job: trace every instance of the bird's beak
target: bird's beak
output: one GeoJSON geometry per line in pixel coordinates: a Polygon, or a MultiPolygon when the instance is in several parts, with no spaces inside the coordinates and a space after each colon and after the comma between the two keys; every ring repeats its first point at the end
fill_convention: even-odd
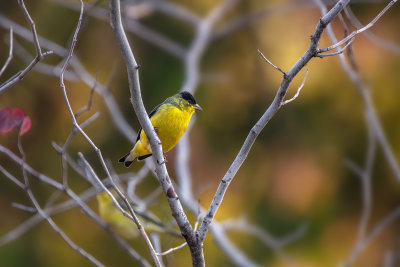
{"type": "Polygon", "coordinates": [[[196,105],[193,105],[194,109],[201,110],[202,111],[203,110],[198,104],[194,104],[196,105]]]}

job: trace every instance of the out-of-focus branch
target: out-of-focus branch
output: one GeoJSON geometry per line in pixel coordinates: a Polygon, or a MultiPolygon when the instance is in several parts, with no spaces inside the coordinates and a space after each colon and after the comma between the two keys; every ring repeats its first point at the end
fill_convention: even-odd
{"type": "Polygon", "coordinates": [[[48,55],[52,54],[53,52],[54,51],[49,51],[42,53],[39,41],[34,22],[30,16],[28,11],[25,6],[23,0],[18,0],[18,4],[19,4],[31,28],[31,32],[33,39],[33,41],[37,55],[25,69],[19,72],[12,77],[0,86],[0,93],[4,92],[6,89],[12,86],[24,78],[41,59],[48,55]]]}
{"type": "MultiPolygon", "coordinates": [[[[133,209],[128,201],[126,197],[115,184],[111,175],[106,165],[100,149],[98,148],[82,129],[78,123],[77,123],[75,115],[72,110],[66,91],[63,78],[64,71],[65,71],[72,57],[77,40],[77,37],[79,32],[83,14],[84,6],[82,0],[81,1],[81,7],[80,14],[69,51],[61,72],[60,77],[60,85],[62,89],[63,94],[66,105],[72,119],[73,127],[79,131],[88,142],[97,154],[100,161],[115,190],[119,196],[125,203],[130,213],[130,217],[137,226],[148,246],[156,266],[160,266],[160,264],[150,240],[139,222],[133,209]]],[[[65,179],[63,179],[63,184],[66,189],[67,187],[67,183],[65,179]]],[[[116,204],[115,198],[111,197],[116,204]]],[[[112,196],[108,189],[109,196],[112,196]]],[[[125,211],[124,215],[128,215],[125,211]]],[[[83,158],[82,154],[79,155],[83,158]]]]}
{"type": "MultiPolygon", "coordinates": [[[[358,256],[364,249],[367,245],[371,243],[373,239],[374,239],[386,229],[387,229],[389,225],[400,218],[400,207],[397,207],[396,209],[389,214],[376,225],[373,229],[362,241],[358,247],[358,250],[352,255],[355,260],[358,256]]],[[[342,266],[350,267],[352,263],[353,262],[349,261],[347,263],[342,266]]]]}
{"type": "Polygon", "coordinates": [[[376,139],[374,135],[374,132],[370,125],[367,125],[368,131],[368,139],[366,156],[364,166],[364,168],[362,169],[358,167],[351,167],[354,164],[349,164],[350,168],[356,170],[355,174],[360,178],[362,191],[362,211],[361,215],[360,224],[358,228],[358,235],[357,240],[351,253],[346,262],[345,266],[349,266],[353,263],[357,256],[362,250],[364,240],[367,233],[367,229],[369,221],[371,216],[372,208],[372,184],[371,179],[373,166],[373,162],[375,157],[376,145],[376,139]]]}
{"type": "Polygon", "coordinates": [[[160,12],[161,12],[170,16],[181,20],[192,25],[192,26],[196,26],[200,21],[200,19],[198,15],[183,7],[178,5],[171,2],[160,0],[151,0],[150,3],[153,4],[154,8],[160,12]]]}
{"type": "MultiPolygon", "coordinates": [[[[346,60],[343,54],[340,54],[339,57],[340,62],[345,74],[347,75],[354,84],[362,99],[364,104],[365,114],[366,123],[374,129],[375,135],[384,153],[384,155],[393,173],[400,183],[400,168],[395,156],[389,143],[385,135],[384,131],[377,115],[375,109],[368,86],[364,83],[356,71],[352,69],[350,65],[346,60]]],[[[338,43],[336,38],[332,29],[328,28],[327,32],[333,44],[334,43],[338,43]]],[[[326,12],[326,7],[321,1],[317,0],[316,2],[323,14],[326,12]]],[[[389,5],[387,5],[384,10],[380,14],[386,11],[389,5]]],[[[392,1],[388,4],[390,4],[394,1],[392,1]]]]}
{"type": "Polygon", "coordinates": [[[33,193],[31,189],[28,176],[26,170],[24,166],[26,163],[26,157],[24,151],[22,147],[21,138],[21,134],[18,137],[18,148],[20,153],[22,157],[21,158],[22,162],[21,167],[24,179],[24,189],[32,203],[37,211],[49,224],[58,235],[73,249],[80,253],[84,257],[91,262],[97,266],[101,266],[101,267],[105,266],[93,256],[77,245],[68,237],[48,215],[40,206],[33,193]]]}
{"type": "MultiPolygon", "coordinates": [[[[23,160],[8,149],[0,145],[0,151],[12,160],[23,167],[31,175],[41,182],[59,191],[67,194],[82,210],[86,214],[112,236],[122,248],[130,256],[143,266],[147,267],[151,266],[145,259],[128,245],[122,238],[109,228],[105,222],[97,216],[97,214],[90,209],[85,202],[91,196],[82,195],[82,198],[73,192],[69,187],[65,188],[63,184],[57,182],[53,179],[35,170],[30,166],[27,163],[23,164],[23,160]]],[[[40,219],[33,219],[36,217],[32,217],[32,221],[18,227],[11,233],[0,239],[0,245],[3,245],[13,240],[23,233],[27,230],[25,227],[31,227],[40,221],[40,219]]],[[[72,203],[67,202],[55,207],[46,209],[46,213],[50,215],[58,213],[77,205],[72,203]]],[[[107,180],[111,185],[112,181],[108,177],[107,180]]]]}
{"type": "MultiPolygon", "coordinates": [[[[387,40],[382,39],[374,34],[374,33],[368,30],[362,33],[374,43],[379,46],[389,51],[393,52],[397,54],[400,54],[400,45],[397,44],[387,40]]],[[[363,26],[359,20],[357,18],[349,6],[344,11],[347,16],[355,28],[362,28],[363,26]]]]}
{"type": "MultiPolygon", "coordinates": [[[[114,196],[101,181],[91,166],[85,158],[81,152],[77,153],[81,159],[84,163],[89,171],[91,175],[112,200],[117,209],[124,215],[132,220],[137,225],[138,229],[145,241],[150,250],[151,255],[152,254],[154,262],[155,262],[156,266],[161,267],[161,264],[152,244],[144,228],[133,210],[131,205],[129,203],[128,208],[130,210],[130,214],[125,211],[121,206],[114,196]]],[[[119,188],[115,185],[112,179],[109,180],[113,183],[113,188],[118,192],[119,188]]],[[[125,203],[130,202],[128,202],[125,197],[125,203]]]]}
{"type": "Polygon", "coordinates": [[[9,38],[9,54],[7,59],[5,63],[1,69],[0,72],[0,78],[7,67],[8,65],[11,61],[13,57],[13,46],[14,48],[13,42],[14,38],[13,37],[13,32],[12,25],[9,30],[10,37],[9,38]]]}
{"type": "Polygon", "coordinates": [[[272,103],[256,124],[251,130],[238,154],[226,173],[223,177],[206,215],[198,231],[199,238],[204,239],[208,230],[208,228],[221,204],[221,203],[230,183],[245,160],[251,148],[259,134],[269,121],[276,113],[280,108],[289,86],[292,80],[303,67],[316,55],[318,43],[325,28],[342,9],[348,4],[349,0],[342,0],[337,2],[333,8],[324,16],[320,19],[312,36],[310,46],[300,59],[294,64],[283,79],[275,97],[272,103]]]}
{"type": "MultiPolygon", "coordinates": [[[[343,54],[339,54],[340,62],[344,71],[355,85],[362,98],[365,106],[364,109],[365,123],[367,127],[368,138],[367,149],[364,167],[361,168],[352,163],[348,163],[349,168],[360,178],[362,191],[362,210],[357,240],[346,262],[343,266],[351,266],[368,243],[394,220],[400,215],[399,209],[397,209],[389,215],[377,225],[371,233],[367,236],[367,231],[368,223],[370,219],[372,210],[372,183],[371,179],[372,173],[373,163],[376,147],[376,140],[381,144],[385,144],[384,150],[386,158],[390,163],[395,160],[382,129],[374,109],[370,95],[370,91],[364,83],[356,70],[350,66],[343,54]]],[[[338,43],[332,28],[328,24],[327,31],[332,43],[338,43]]],[[[322,14],[326,13],[326,7],[321,0],[314,0],[320,9],[322,14]]],[[[374,24],[378,16],[380,17],[388,8],[392,1],[385,8],[374,20],[374,24]]],[[[392,168],[395,174],[398,167],[397,163],[393,163],[392,168]]],[[[337,46],[336,50],[341,50],[337,46]]]]}
{"type": "Polygon", "coordinates": [[[211,232],[214,239],[218,246],[231,258],[230,260],[235,263],[236,266],[256,267],[260,267],[261,266],[257,264],[252,261],[245,256],[242,251],[235,247],[233,243],[228,239],[226,235],[222,225],[218,223],[214,222],[210,226],[210,232],[211,232]]]}
{"type": "Polygon", "coordinates": [[[215,23],[230,9],[236,4],[238,0],[225,0],[215,8],[197,25],[196,30],[196,34],[186,55],[184,59],[185,75],[185,79],[181,88],[181,91],[188,91],[192,93],[195,89],[198,83],[199,77],[199,60],[206,48],[211,39],[212,30],[215,23]]]}
{"type": "MultiPolygon", "coordinates": [[[[215,25],[237,2],[236,0],[225,0],[218,5],[212,10],[197,24],[195,36],[189,48],[184,60],[184,80],[182,85],[180,91],[189,91],[193,94],[199,83],[200,71],[199,69],[200,61],[206,49],[210,43],[215,25]]],[[[192,118],[191,123],[183,136],[177,146],[177,159],[175,167],[180,188],[180,197],[187,200],[189,202],[193,201],[193,192],[191,186],[192,177],[191,176],[188,165],[190,152],[189,135],[194,122],[192,118]]]]}
{"type": "MultiPolygon", "coordinates": [[[[103,98],[106,104],[113,121],[119,130],[128,141],[134,143],[136,134],[135,132],[124,118],[113,96],[105,86],[99,82],[97,82],[96,92],[103,98]]],[[[95,77],[91,76],[76,57],[71,57],[71,65],[75,71],[75,75],[79,77],[84,83],[91,87],[96,81],[95,77]]],[[[29,41],[31,37],[30,31],[10,20],[3,15],[0,14],[0,27],[6,28],[13,27],[15,34],[29,41]]],[[[38,36],[40,42],[42,46],[53,51],[61,57],[65,57],[68,53],[66,49],[53,42],[42,37],[38,36]]],[[[59,77],[62,68],[50,66],[46,66],[42,66],[42,68],[53,68],[54,72],[50,71],[46,72],[59,77]]],[[[64,72],[66,77],[68,72],[64,72]]]]}
{"type": "MultiPolygon", "coordinates": [[[[127,31],[128,31],[138,36],[144,40],[152,44],[160,49],[165,51],[178,58],[183,58],[185,54],[185,50],[182,46],[168,38],[157,32],[147,27],[139,22],[135,20],[129,19],[125,19],[124,21],[127,31]]],[[[103,21],[108,21],[108,11],[101,7],[92,6],[87,11],[89,15],[103,21]]],[[[75,3],[67,1],[56,0],[54,1],[67,8],[75,10],[79,10],[79,6],[75,3]]]]}
{"type": "Polygon", "coordinates": [[[294,2],[284,2],[278,4],[278,6],[267,7],[238,17],[217,28],[214,32],[212,38],[215,39],[219,39],[224,37],[227,35],[237,31],[245,27],[255,23],[261,20],[273,15],[278,14],[288,13],[294,10],[298,10],[302,8],[309,8],[313,6],[311,2],[306,0],[304,1],[299,0],[294,2]]]}

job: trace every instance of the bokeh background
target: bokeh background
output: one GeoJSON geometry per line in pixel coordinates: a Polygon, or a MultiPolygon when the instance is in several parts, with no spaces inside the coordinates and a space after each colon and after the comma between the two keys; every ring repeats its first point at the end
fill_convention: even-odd
{"type": "MultiPolygon", "coordinates": [[[[253,224],[261,227],[277,238],[289,233],[306,224],[306,233],[283,250],[299,266],[336,266],[347,259],[356,239],[362,207],[360,180],[345,165],[346,159],[362,165],[367,148],[367,134],[362,101],[355,87],[343,72],[337,57],[322,58],[315,58],[307,66],[309,73],[305,85],[297,99],[280,110],[260,134],[244,164],[233,181],[217,215],[218,220],[246,217],[253,224]]],[[[249,25],[211,42],[201,61],[202,78],[194,96],[205,111],[196,114],[196,120],[190,134],[192,152],[190,162],[195,196],[204,207],[208,206],[222,177],[239,150],[250,129],[270,104],[283,76],[262,60],[257,52],[258,48],[275,64],[287,71],[309,46],[309,39],[321,14],[312,1],[270,1],[250,0],[240,2],[216,25],[217,29],[233,19],[264,9],[270,11],[249,25]]],[[[72,127],[59,84],[59,78],[33,71],[20,82],[0,95],[0,107],[20,107],[32,120],[32,128],[22,139],[28,163],[37,170],[57,180],[62,176],[59,156],[51,145],[52,140],[60,145],[67,139],[72,127]]],[[[400,54],[385,49],[359,34],[352,47],[361,76],[371,89],[377,113],[399,164],[400,160],[400,54]]],[[[108,22],[88,16],[84,20],[75,53],[90,73],[103,83],[108,84],[124,115],[135,130],[139,125],[130,103],[126,71],[119,49],[108,22]]],[[[0,266],[91,266],[82,256],[73,250],[43,221],[14,242],[0,247],[0,266]]],[[[136,57],[140,66],[140,78],[144,103],[148,111],[169,96],[177,92],[182,85],[184,74],[181,61],[136,35],[128,34],[136,57]]],[[[73,209],[53,217],[59,226],[78,244],[110,266],[136,266],[109,236],[78,209],[73,209]]],[[[25,1],[36,24],[38,34],[64,47],[68,45],[79,15],[74,9],[76,1],[25,1]]],[[[95,94],[92,109],[80,117],[81,122],[98,111],[102,115],[85,130],[120,174],[129,171],[115,162],[132,146],[115,127],[102,98],[95,94]]],[[[399,206],[400,186],[378,146],[373,168],[373,211],[368,230],[399,206]]],[[[11,202],[30,204],[25,194],[1,174],[0,179],[0,237],[33,215],[12,207],[11,202]]],[[[400,256],[400,230],[398,219],[378,236],[359,256],[354,266],[382,266],[388,254],[400,256]]],[[[149,8],[137,19],[144,25],[187,47],[191,43],[194,31],[189,25],[149,8]]],[[[230,236],[236,245],[255,262],[270,266],[286,266],[273,251],[255,238],[243,233],[232,232],[230,236]]],[[[372,29],[375,34],[400,46],[400,6],[396,3],[372,29]]],[[[358,1],[350,6],[361,22],[366,24],[385,7],[383,1],[358,1]]],[[[90,88],[81,82],[65,83],[74,111],[87,104],[90,88]]],[[[207,266],[232,266],[231,262],[208,236],[205,246],[207,266]]],[[[102,175],[96,155],[82,137],[76,136],[68,152],[75,159],[80,150],[102,175]]],[[[17,1],[1,0],[0,14],[23,26],[28,27],[17,1]]],[[[201,16],[207,14],[219,1],[172,1],[201,16]]],[[[183,249],[166,258],[169,266],[190,266],[189,250],[183,249]]],[[[4,81],[27,64],[17,53],[0,81],[4,81]]],[[[170,210],[164,198],[160,195],[152,210],[165,220],[170,220],[170,210]]],[[[0,64],[8,57],[8,29],[0,27],[0,64]]],[[[17,131],[0,137],[0,144],[17,153],[17,131]]],[[[89,186],[80,176],[70,170],[70,186],[79,193],[89,186]]],[[[34,182],[35,195],[44,204],[52,193],[50,188],[34,182]]],[[[20,167],[0,154],[0,164],[16,176],[22,178],[20,167]]],[[[157,187],[157,182],[149,176],[139,187],[143,195],[157,187]]],[[[293,82],[288,93],[289,98],[295,93],[305,74],[304,68],[293,82]]],[[[131,242],[134,248],[149,258],[145,243],[139,238],[131,242]]],[[[168,153],[168,170],[174,178],[175,150],[168,153]]],[[[15,40],[33,54],[33,45],[16,35],[15,40]]],[[[63,60],[54,54],[42,62],[55,65],[63,60]]],[[[338,39],[344,36],[338,19],[334,24],[338,39]]],[[[329,46],[330,42],[324,34],[319,47],[329,46]]],[[[107,1],[99,1],[98,6],[107,8],[107,1]]],[[[134,164],[132,171],[138,170],[142,163],[134,164]]],[[[96,203],[93,199],[89,204],[96,210],[96,203]]]]}

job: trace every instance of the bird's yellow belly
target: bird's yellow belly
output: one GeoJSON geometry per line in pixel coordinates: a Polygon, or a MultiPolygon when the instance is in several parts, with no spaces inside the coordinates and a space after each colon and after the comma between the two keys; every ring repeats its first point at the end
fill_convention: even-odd
{"type": "Polygon", "coordinates": [[[177,143],[187,128],[192,113],[187,112],[183,112],[179,109],[173,106],[167,106],[165,112],[161,112],[159,116],[154,116],[151,120],[153,125],[156,129],[159,138],[162,144],[163,152],[167,152],[173,148],[177,143]]]}
{"type": "MultiPolygon", "coordinates": [[[[156,114],[151,117],[151,123],[155,128],[158,136],[162,144],[163,152],[167,152],[173,148],[177,143],[187,128],[190,119],[194,111],[193,109],[189,110],[183,111],[174,106],[170,105],[164,105],[159,108],[156,114]]],[[[147,155],[152,153],[150,144],[146,135],[142,129],[140,139],[136,144],[133,150],[132,156],[135,158],[136,157],[147,155]]]]}

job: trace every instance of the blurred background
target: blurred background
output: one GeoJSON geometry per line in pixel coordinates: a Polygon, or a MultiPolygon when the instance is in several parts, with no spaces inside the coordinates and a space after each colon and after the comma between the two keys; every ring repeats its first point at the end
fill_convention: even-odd
{"type": "MultiPolygon", "coordinates": [[[[364,104],[356,88],[344,73],[337,56],[311,60],[307,79],[299,97],[276,114],[258,137],[248,157],[230,186],[216,218],[220,220],[243,218],[279,238],[305,227],[305,233],[282,250],[296,266],[336,266],[347,260],[356,243],[362,209],[362,189],[359,177],[346,166],[348,161],[363,167],[368,145],[367,128],[364,118],[364,104]]],[[[195,92],[196,99],[205,111],[197,113],[189,137],[191,149],[190,164],[195,197],[205,209],[209,205],[220,181],[237,154],[251,128],[271,104],[283,76],[261,58],[257,49],[276,65],[286,71],[299,59],[309,46],[310,38],[321,15],[313,1],[270,1],[248,0],[240,1],[215,24],[212,36],[200,60],[200,80],[195,92]],[[250,21],[230,30],[224,27],[246,17],[250,21]]],[[[22,139],[28,163],[38,171],[60,182],[61,172],[60,157],[50,143],[63,145],[72,128],[57,76],[34,68],[22,81],[0,94],[0,107],[20,107],[32,120],[32,128],[22,139]]],[[[400,31],[400,6],[396,3],[370,30],[378,37],[397,45],[388,50],[364,35],[357,35],[352,50],[361,78],[370,88],[376,111],[399,165],[400,161],[400,31]]],[[[98,1],[94,10],[85,15],[75,51],[77,57],[89,73],[108,88],[129,124],[137,131],[139,124],[131,106],[125,65],[107,18],[108,1],[98,1]]],[[[165,44],[146,40],[140,27],[134,27],[137,34],[127,31],[138,64],[143,100],[148,111],[181,88],[185,73],[181,59],[161,47],[165,44]]],[[[17,239],[0,247],[0,266],[92,266],[71,248],[43,221],[17,239]]],[[[136,266],[106,233],[76,207],[53,217],[56,223],[78,244],[108,266],[136,266]]],[[[26,1],[26,5],[35,23],[39,35],[65,48],[69,45],[79,14],[79,1],[43,1],[26,1]]],[[[80,123],[98,111],[101,115],[85,130],[119,174],[138,171],[144,163],[136,163],[128,170],[116,161],[130,149],[131,143],[116,127],[102,96],[94,93],[92,108],[79,118],[80,123]]],[[[185,50],[191,45],[195,32],[193,25],[156,8],[158,0],[149,2],[123,1],[123,13],[129,20],[168,38],[185,50]]],[[[400,205],[400,186],[378,144],[372,171],[372,211],[367,230],[371,231],[383,219],[400,205]]],[[[370,243],[357,258],[353,266],[384,266],[388,259],[400,258],[400,235],[399,220],[395,220],[370,243]]],[[[24,192],[0,173],[0,238],[31,217],[31,213],[12,207],[12,203],[31,204],[24,192]]],[[[253,261],[263,266],[287,266],[287,262],[255,237],[239,231],[231,231],[228,236],[236,246],[253,261]]],[[[0,65],[7,59],[9,33],[6,18],[28,29],[29,25],[16,1],[1,0],[0,23],[0,65]]],[[[15,34],[14,58],[0,79],[0,84],[26,66],[35,52],[31,42],[15,34]]],[[[76,111],[87,104],[91,87],[72,74],[66,84],[72,107],[76,111]]],[[[385,6],[385,1],[354,1],[350,7],[363,25],[369,23],[385,6]]],[[[67,152],[76,160],[81,151],[100,175],[104,175],[96,155],[86,141],[78,134],[67,152]]],[[[209,233],[204,249],[207,266],[231,266],[232,262],[218,247],[209,233]]],[[[221,1],[177,1],[171,1],[201,18],[205,16],[221,1]]],[[[189,266],[190,254],[185,247],[164,259],[168,266],[189,266]]],[[[161,194],[150,209],[166,222],[171,221],[170,208],[161,194]]],[[[18,154],[17,131],[0,136],[0,144],[18,154]]],[[[90,185],[69,168],[69,184],[77,192],[82,192],[90,185]]],[[[53,190],[32,180],[34,192],[43,206],[53,190]]],[[[20,167],[0,153],[0,162],[10,173],[22,179],[20,167]]],[[[139,192],[144,196],[159,186],[151,175],[140,184],[139,192]]],[[[286,97],[292,97],[303,80],[306,69],[302,69],[292,83],[286,97]]],[[[140,237],[130,242],[136,250],[150,260],[147,247],[140,237]]],[[[167,167],[171,177],[175,177],[175,149],[167,154],[167,167]]],[[[41,62],[51,66],[61,66],[63,57],[51,54],[41,62]]],[[[339,39],[345,37],[340,21],[334,19],[334,30],[339,39]]],[[[329,46],[331,42],[324,33],[319,47],[329,46]]],[[[177,240],[162,244],[164,249],[181,242],[177,240]]],[[[87,203],[96,210],[96,202],[93,198],[87,203]]],[[[62,194],[58,201],[68,199],[62,194]]]]}

